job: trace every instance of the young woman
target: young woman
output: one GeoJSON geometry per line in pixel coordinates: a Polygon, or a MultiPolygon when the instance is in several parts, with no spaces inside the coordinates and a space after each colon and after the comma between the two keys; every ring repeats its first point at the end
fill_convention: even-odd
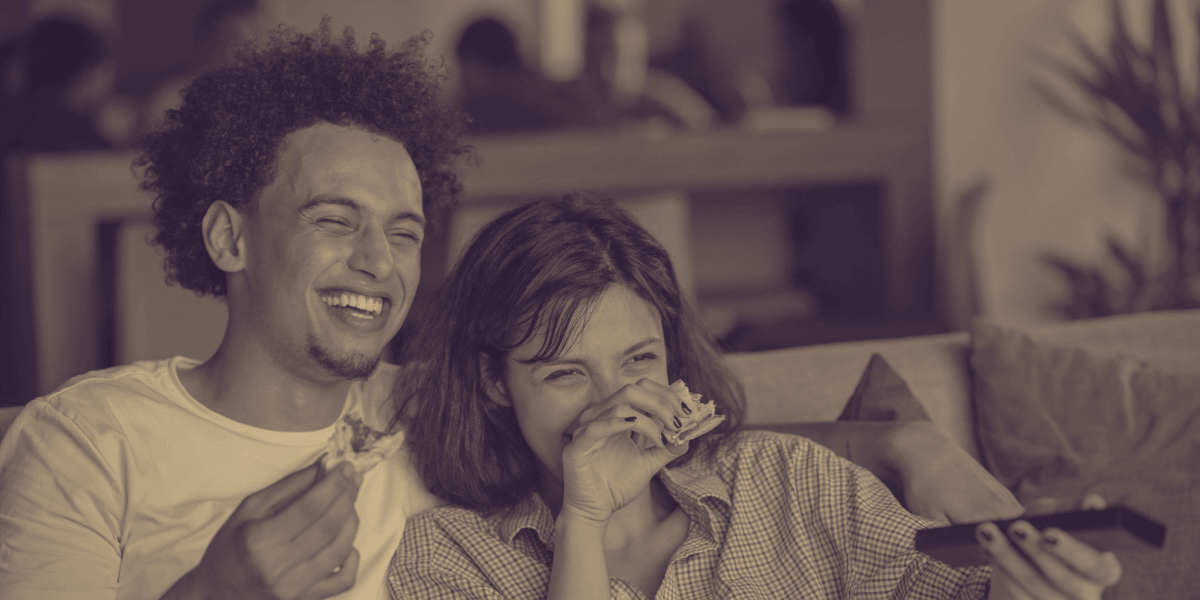
{"type": "Polygon", "coordinates": [[[1040,532],[1021,520],[1004,535],[991,523],[978,528],[980,542],[992,557],[992,568],[953,569],[912,549],[913,531],[931,525],[905,511],[878,479],[805,438],[768,432],[738,432],[744,404],[741,389],[679,291],[669,257],[650,235],[611,203],[569,197],[515,208],[484,228],[456,267],[411,351],[428,369],[397,393],[415,463],[430,490],[453,504],[410,519],[389,576],[393,597],[430,598],[867,598],[985,598],[1013,598],[1095,598],[1120,575],[1116,559],[1055,530],[1040,532]],[[667,385],[678,378],[713,402],[726,419],[717,429],[687,444],[669,446],[664,435],[677,430],[688,409],[667,385]]]}

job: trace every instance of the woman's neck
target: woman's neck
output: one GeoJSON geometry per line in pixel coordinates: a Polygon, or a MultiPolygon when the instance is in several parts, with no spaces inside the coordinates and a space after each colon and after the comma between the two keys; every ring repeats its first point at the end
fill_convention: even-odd
{"type": "Polygon", "coordinates": [[[677,503],[657,477],[652,479],[644,491],[630,504],[615,512],[607,527],[605,537],[605,547],[607,551],[616,551],[641,545],[648,538],[652,539],[658,535],[659,527],[679,508],[677,503]]]}

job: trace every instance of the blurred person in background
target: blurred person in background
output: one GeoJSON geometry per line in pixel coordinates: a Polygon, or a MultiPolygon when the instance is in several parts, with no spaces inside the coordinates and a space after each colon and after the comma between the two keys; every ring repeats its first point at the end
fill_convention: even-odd
{"type": "Polygon", "coordinates": [[[739,119],[747,106],[726,70],[715,59],[699,21],[689,14],[687,1],[599,0],[588,3],[584,40],[584,63],[581,73],[571,81],[554,81],[522,63],[512,31],[495,19],[482,19],[465,28],[457,48],[464,110],[472,117],[471,131],[488,133],[558,129],[662,128],[699,130],[739,119]]]}
{"type": "Polygon", "coordinates": [[[519,53],[516,39],[509,28],[497,20],[486,18],[472,23],[462,32],[456,50],[462,84],[462,107],[471,118],[470,130],[479,133],[493,133],[558,129],[610,127],[616,125],[616,112],[604,96],[596,92],[584,81],[560,82],[552,81],[535,70],[525,66],[519,53]]]}
{"type": "Polygon", "coordinates": [[[194,53],[187,71],[172,77],[157,87],[147,100],[143,111],[141,128],[146,131],[158,124],[166,111],[180,107],[183,89],[197,76],[232,61],[237,51],[248,41],[255,38],[262,30],[259,18],[262,6],[258,0],[213,0],[204,7],[197,18],[194,29],[194,53]]]}
{"type": "Polygon", "coordinates": [[[112,93],[113,65],[109,59],[106,41],[95,29],[83,21],[64,15],[51,15],[43,18],[5,44],[2,53],[4,80],[3,109],[3,140],[5,149],[35,152],[86,151],[111,149],[115,144],[103,134],[98,122],[105,99],[112,93]]]}
{"type": "Polygon", "coordinates": [[[825,106],[838,115],[846,115],[850,109],[847,48],[848,36],[842,15],[832,0],[788,0],[779,6],[778,13],[783,30],[782,40],[784,57],[783,72],[779,82],[779,101],[784,104],[825,106]]]}

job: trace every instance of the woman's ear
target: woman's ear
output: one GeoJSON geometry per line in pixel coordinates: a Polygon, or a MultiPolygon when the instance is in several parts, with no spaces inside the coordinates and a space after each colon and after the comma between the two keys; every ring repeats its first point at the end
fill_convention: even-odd
{"type": "Polygon", "coordinates": [[[512,403],[508,395],[507,390],[502,378],[498,377],[494,377],[492,371],[489,367],[490,362],[487,356],[481,353],[479,359],[480,378],[483,383],[484,392],[490,401],[495,404],[504,407],[511,407],[512,403]]]}
{"type": "Polygon", "coordinates": [[[245,266],[245,221],[243,215],[229,203],[222,201],[215,201],[209,207],[202,222],[202,233],[208,254],[218,268],[227,273],[240,272],[245,266]]]}

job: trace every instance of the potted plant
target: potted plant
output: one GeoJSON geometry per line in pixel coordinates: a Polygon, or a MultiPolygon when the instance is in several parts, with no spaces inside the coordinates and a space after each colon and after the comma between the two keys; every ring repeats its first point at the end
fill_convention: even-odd
{"type": "MultiPolygon", "coordinates": [[[[1071,295],[1058,309],[1070,319],[1152,310],[1192,308],[1200,306],[1200,96],[1182,88],[1166,0],[1154,0],[1149,47],[1136,44],[1124,19],[1120,0],[1111,0],[1112,30],[1106,49],[1097,51],[1075,31],[1070,33],[1072,45],[1083,60],[1083,68],[1046,56],[1050,69],[1080,92],[1084,100],[1069,101],[1044,82],[1036,86],[1040,94],[1057,111],[1085,127],[1097,128],[1130,155],[1136,176],[1152,188],[1162,213],[1161,241],[1165,246],[1165,260],[1156,260],[1132,251],[1115,236],[1107,236],[1107,254],[1096,264],[1082,265],[1055,254],[1045,254],[1044,261],[1066,278],[1071,295]]],[[[1191,21],[1200,29],[1200,8],[1191,21]]]]}

